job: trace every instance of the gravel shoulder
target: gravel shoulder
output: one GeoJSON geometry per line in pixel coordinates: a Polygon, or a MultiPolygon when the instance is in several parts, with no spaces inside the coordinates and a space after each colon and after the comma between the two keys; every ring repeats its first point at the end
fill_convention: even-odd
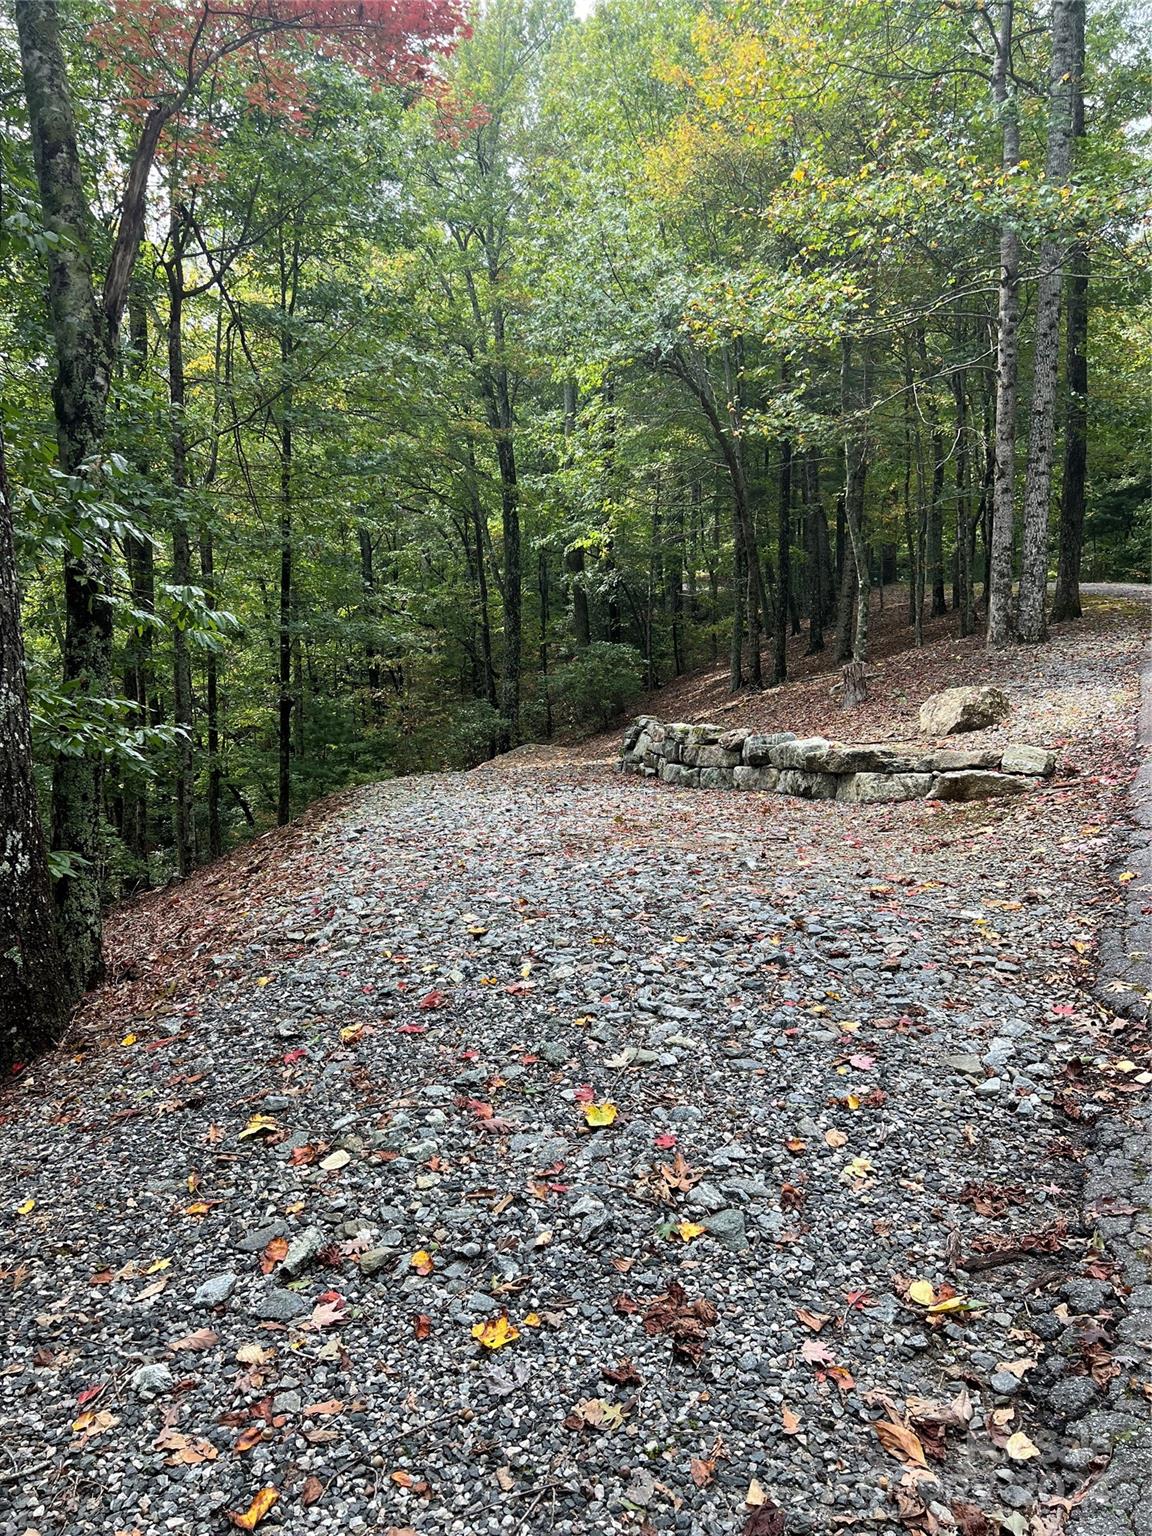
{"type": "MultiPolygon", "coordinates": [[[[0,1286],[8,1343],[0,1373],[0,1528],[7,1533],[218,1533],[266,1487],[278,1495],[260,1528],[304,1532],[756,1532],[758,1489],[783,1512],[790,1532],[860,1529],[1054,1536],[1109,1478],[1108,1461],[1152,1389],[1141,1315],[1149,1287],[1131,1266],[1133,1139],[1148,1101],[1146,1027],[1096,993],[1099,939],[1146,877],[1120,878],[1143,621],[1120,599],[1045,648],[996,660],[1014,709],[1001,735],[1060,749],[1058,777],[1014,801],[857,807],[709,791],[681,792],[614,773],[603,743],[517,753],[469,774],[427,775],[364,788],[120,922],[114,982],[91,1000],[66,1051],[26,1072],[1,1100],[0,1286]]],[[[897,740],[927,689],[899,657],[880,672],[866,734],[897,740]]],[[[796,728],[844,729],[801,685],[764,703],[796,728]]],[[[917,662],[967,681],[949,643],[917,662]]]]}

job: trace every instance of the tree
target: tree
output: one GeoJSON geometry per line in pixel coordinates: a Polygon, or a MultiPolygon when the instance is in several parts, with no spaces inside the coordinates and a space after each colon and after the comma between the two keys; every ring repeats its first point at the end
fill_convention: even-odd
{"type": "Polygon", "coordinates": [[[71,999],[64,974],[55,929],[48,864],[40,823],[36,783],[32,772],[31,733],[15,554],[12,501],[9,489],[3,427],[0,421],[0,806],[4,809],[0,821],[0,1078],[58,1041],[68,1021],[71,999]]]}
{"type": "MultiPolygon", "coordinates": [[[[184,7],[161,0],[117,14],[106,27],[136,98],[145,104],[123,185],[120,214],[101,289],[98,294],[92,256],[92,233],[56,0],[16,0],[16,22],[44,224],[52,239],[48,259],[57,373],[54,399],[61,468],[79,477],[97,472],[118,334],[142,237],[150,176],[165,129],[193,101],[205,78],[225,61],[282,36],[303,35],[323,40],[338,48],[353,66],[382,79],[418,80],[428,72],[427,42],[443,51],[458,20],[451,8],[422,3],[409,12],[382,3],[293,5],[246,3],[218,11],[208,1],[184,7]]],[[[59,758],[53,778],[53,846],[70,857],[67,869],[57,880],[56,894],[69,980],[75,994],[101,975],[101,905],[99,879],[103,774],[100,758],[83,754],[59,758]]],[[[66,623],[62,665],[65,683],[92,697],[107,692],[111,674],[112,623],[108,587],[108,549],[100,548],[65,559],[66,623]]],[[[277,73],[278,90],[291,102],[296,75],[290,65],[277,73]]]]}
{"type": "MultiPolygon", "coordinates": [[[[1036,289],[1029,443],[1023,502],[1022,558],[1016,625],[1018,640],[1035,643],[1046,638],[1049,509],[1059,354],[1059,329],[1066,243],[1058,227],[1048,231],[1040,247],[1040,273],[1036,289]]],[[[1076,27],[1076,0],[1053,0],[1051,23],[1051,52],[1048,129],[1045,178],[1050,197],[1068,197],[1075,121],[1076,27]]]]}

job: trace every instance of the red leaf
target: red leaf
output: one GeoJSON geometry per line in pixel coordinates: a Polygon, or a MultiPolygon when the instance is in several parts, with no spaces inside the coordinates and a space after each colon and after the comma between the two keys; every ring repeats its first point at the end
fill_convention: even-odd
{"type": "Polygon", "coordinates": [[[654,1138],[654,1147],[661,1149],[668,1149],[675,1146],[677,1139],[675,1135],[669,1132],[665,1132],[654,1138]]]}
{"type": "MultiPolygon", "coordinates": [[[[396,1033],[411,1035],[423,1033],[427,1031],[428,1026],[423,1024],[408,1023],[397,1027],[396,1033]]],[[[426,1006],[431,1007],[438,1006],[438,1004],[428,1004],[426,1000],[419,1005],[422,1007],[426,1006]]],[[[435,994],[428,994],[431,996],[437,995],[435,994]]]]}
{"type": "Polygon", "coordinates": [[[441,991],[434,989],[421,998],[417,1006],[423,1010],[433,1010],[444,1006],[447,1001],[446,995],[441,991]]]}

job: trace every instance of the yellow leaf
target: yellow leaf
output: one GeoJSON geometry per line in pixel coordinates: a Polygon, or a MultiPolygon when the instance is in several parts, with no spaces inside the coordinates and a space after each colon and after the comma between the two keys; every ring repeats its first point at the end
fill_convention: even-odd
{"type": "Polygon", "coordinates": [[[120,1043],[125,1047],[129,1047],[136,1043],[137,1038],[136,1034],[130,1032],[123,1037],[120,1043]]]}
{"type": "Polygon", "coordinates": [[[909,1286],[907,1294],[909,1300],[920,1306],[931,1307],[935,1304],[936,1298],[934,1288],[931,1283],[924,1280],[916,1280],[909,1286]]]}
{"type": "Polygon", "coordinates": [[[227,1510],[227,1518],[235,1527],[251,1532],[277,1502],[280,1494],[277,1489],[269,1486],[261,1489],[255,1496],[247,1510],[239,1514],[227,1510]]]}
{"type": "Polygon", "coordinates": [[[680,935],[672,935],[672,941],[677,944],[684,944],[690,941],[688,936],[680,935]]]}
{"type": "Polygon", "coordinates": [[[144,1271],[145,1275],[149,1275],[161,1272],[170,1268],[172,1262],[170,1258],[158,1258],[150,1263],[144,1271]]]}
{"type": "Polygon", "coordinates": [[[194,1217],[199,1217],[207,1214],[211,1207],[208,1202],[201,1200],[190,1203],[184,1209],[184,1213],[189,1216],[194,1217]]]}
{"type": "Polygon", "coordinates": [[[535,1312],[529,1312],[523,1320],[523,1325],[533,1328],[541,1326],[541,1318],[539,1314],[535,1312]]]}
{"type": "Polygon", "coordinates": [[[1126,883],[1137,879],[1137,872],[1128,870],[1123,872],[1117,877],[1119,882],[1126,883]]]}
{"type": "Polygon", "coordinates": [[[616,1105],[609,1100],[600,1104],[590,1103],[584,1106],[584,1116],[587,1124],[592,1127],[601,1127],[610,1126],[616,1120],[618,1111],[616,1105]]]}
{"type": "Polygon", "coordinates": [[[35,1199],[30,1197],[16,1208],[16,1214],[23,1216],[30,1214],[35,1208],[37,1203],[35,1199]]]}
{"type": "Polygon", "coordinates": [[[846,1106],[849,1110],[854,1112],[859,1110],[862,1102],[859,1096],[854,1093],[849,1093],[844,1100],[846,1106]]]}
{"type": "Polygon", "coordinates": [[[410,1267],[414,1268],[418,1274],[425,1275],[432,1274],[434,1267],[434,1261],[433,1256],[429,1251],[421,1249],[412,1254],[409,1261],[410,1267]]]}
{"type": "Polygon", "coordinates": [[[1005,1446],[1006,1453],[1013,1461],[1023,1461],[1040,1455],[1040,1451],[1027,1435],[1020,1430],[1010,1436],[1005,1446]]]}
{"type": "Polygon", "coordinates": [[[928,1309],[929,1315],[942,1315],[953,1312],[979,1310],[979,1304],[974,1303],[966,1296],[959,1295],[946,1298],[932,1305],[928,1309]]]}
{"type": "Polygon", "coordinates": [[[471,1334],[485,1349],[498,1349],[519,1337],[519,1331],[510,1323],[506,1313],[499,1317],[475,1324],[471,1329],[471,1334]]]}
{"type": "Polygon", "coordinates": [[[356,1042],[363,1036],[364,1030],[363,1023],[346,1026],[340,1029],[339,1038],[343,1044],[348,1044],[356,1042]]]}
{"type": "Polygon", "coordinates": [[[272,979],[271,976],[266,975],[256,978],[256,987],[264,987],[268,985],[272,979]]]}
{"type": "Polygon", "coordinates": [[[807,173],[806,168],[801,165],[797,165],[791,173],[791,179],[799,184],[805,180],[807,173]]]}
{"type": "Polygon", "coordinates": [[[679,1223],[675,1229],[685,1243],[704,1234],[706,1229],[702,1224],[685,1220],[679,1223]]]}
{"type": "Polygon", "coordinates": [[[237,1140],[249,1139],[267,1133],[277,1131],[279,1127],[278,1123],[271,1117],[259,1114],[252,1116],[245,1128],[239,1134],[237,1140]]]}

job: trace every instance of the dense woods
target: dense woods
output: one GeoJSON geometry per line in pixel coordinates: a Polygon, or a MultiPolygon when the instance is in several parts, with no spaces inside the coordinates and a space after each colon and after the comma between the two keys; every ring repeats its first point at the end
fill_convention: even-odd
{"type": "Polygon", "coordinates": [[[701,7],[672,0],[605,0],[579,20],[558,0],[497,0],[468,15],[446,1],[131,0],[106,5],[19,0],[1,30],[0,358],[0,1066],[8,1071],[58,1034],[72,1000],[100,975],[100,913],[110,900],[191,869],[334,786],[423,768],[464,765],[559,729],[607,723],[638,690],[724,659],[733,689],[782,685],[799,649],[866,666],[875,593],[900,582],[911,643],[942,613],[995,646],[1044,641],[1048,622],[1078,617],[1080,579],[1143,578],[1149,541],[1146,67],[1125,0],[738,0],[701,7]]]}

